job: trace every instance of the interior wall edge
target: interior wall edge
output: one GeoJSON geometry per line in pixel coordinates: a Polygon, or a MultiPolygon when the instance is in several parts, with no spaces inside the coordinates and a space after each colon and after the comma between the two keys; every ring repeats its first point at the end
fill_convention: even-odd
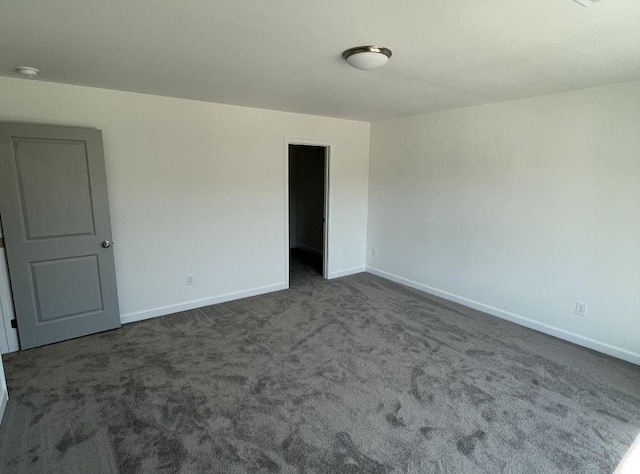
{"type": "Polygon", "coordinates": [[[3,388],[0,401],[0,422],[2,421],[9,397],[8,396],[8,392],[4,386],[3,388]]]}
{"type": "Polygon", "coordinates": [[[488,305],[478,301],[402,277],[375,267],[366,266],[367,272],[380,277],[409,287],[465,306],[537,331],[578,345],[640,366],[640,354],[602,342],[544,323],[526,317],[521,315],[488,305]]]}
{"type": "Polygon", "coordinates": [[[2,339],[2,343],[0,343],[0,352],[3,354],[19,351],[19,344],[17,330],[11,327],[11,320],[15,318],[13,303],[13,299],[11,291],[6,256],[4,248],[0,248],[0,314],[2,317],[2,321],[0,321],[0,339],[2,339]]]}

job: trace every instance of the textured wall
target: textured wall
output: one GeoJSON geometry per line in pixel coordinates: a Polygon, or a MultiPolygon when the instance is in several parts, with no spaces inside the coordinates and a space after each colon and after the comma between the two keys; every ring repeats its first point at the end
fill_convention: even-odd
{"type": "Polygon", "coordinates": [[[398,119],[372,124],[368,232],[368,248],[377,248],[378,256],[369,255],[367,265],[389,276],[567,339],[640,362],[640,82],[629,83],[398,119]],[[577,300],[589,303],[587,317],[577,316],[574,311],[577,300]]]}
{"type": "Polygon", "coordinates": [[[212,302],[219,297],[259,289],[277,288],[285,283],[286,228],[285,179],[285,137],[324,140],[332,143],[332,176],[329,275],[363,267],[365,262],[369,145],[369,123],[214,104],[147,95],[0,77],[0,120],[31,122],[99,128],[103,131],[120,305],[125,320],[152,314],[168,313],[187,305],[212,302]],[[192,286],[186,286],[186,274],[194,274],[197,282],[192,286]]]}

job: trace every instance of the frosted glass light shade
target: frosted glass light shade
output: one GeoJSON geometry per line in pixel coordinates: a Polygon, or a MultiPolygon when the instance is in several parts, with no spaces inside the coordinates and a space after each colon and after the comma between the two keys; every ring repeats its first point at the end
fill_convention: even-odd
{"type": "Polygon", "coordinates": [[[382,66],[389,60],[386,56],[380,53],[372,52],[363,52],[350,55],[346,60],[352,67],[363,70],[369,70],[377,68],[382,66]]]}
{"type": "Polygon", "coordinates": [[[39,73],[39,69],[35,68],[36,67],[24,66],[20,66],[16,68],[17,72],[29,78],[35,78],[39,73]]]}
{"type": "Polygon", "coordinates": [[[363,46],[354,48],[346,50],[343,54],[344,58],[352,67],[363,70],[369,70],[381,67],[386,63],[391,55],[391,51],[387,48],[376,46],[363,46]]]}

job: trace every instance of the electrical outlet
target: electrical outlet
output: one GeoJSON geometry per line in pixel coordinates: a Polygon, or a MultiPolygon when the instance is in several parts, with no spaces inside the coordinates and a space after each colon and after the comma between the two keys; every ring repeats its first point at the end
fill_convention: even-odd
{"type": "Polygon", "coordinates": [[[371,251],[372,256],[376,257],[378,253],[378,252],[376,248],[372,248],[371,251]]]}
{"type": "Polygon", "coordinates": [[[187,285],[194,285],[195,283],[195,275],[193,274],[188,274],[186,277],[186,281],[187,285]]]}
{"type": "Polygon", "coordinates": [[[588,307],[587,303],[578,301],[576,303],[575,310],[575,314],[576,314],[580,316],[586,316],[587,312],[587,307],[588,307]]]}

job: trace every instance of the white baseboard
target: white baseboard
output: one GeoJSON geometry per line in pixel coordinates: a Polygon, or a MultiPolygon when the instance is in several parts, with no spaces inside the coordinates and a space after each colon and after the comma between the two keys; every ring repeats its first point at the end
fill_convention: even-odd
{"type": "Polygon", "coordinates": [[[230,301],[272,292],[287,289],[288,285],[285,282],[256,288],[202,299],[194,300],[186,302],[157,308],[129,313],[121,315],[121,323],[125,324],[179,312],[193,309],[214,304],[222,303],[230,301]]]}
{"type": "Polygon", "coordinates": [[[343,270],[331,272],[328,279],[332,279],[342,277],[359,273],[367,271],[365,266],[357,266],[359,267],[355,267],[343,270]]]}
{"type": "Polygon", "coordinates": [[[322,250],[310,247],[303,244],[298,244],[293,248],[295,248],[317,255],[321,257],[323,253],[322,250]]]}
{"type": "Polygon", "coordinates": [[[6,389],[3,389],[3,393],[1,394],[0,405],[0,424],[1,424],[4,414],[8,401],[8,393],[6,389]]]}
{"type": "Polygon", "coordinates": [[[367,266],[366,271],[383,278],[463,305],[541,332],[573,343],[635,364],[640,366],[640,354],[602,342],[531,319],[518,314],[507,311],[466,298],[443,290],[419,283],[373,267],[367,266]]]}

